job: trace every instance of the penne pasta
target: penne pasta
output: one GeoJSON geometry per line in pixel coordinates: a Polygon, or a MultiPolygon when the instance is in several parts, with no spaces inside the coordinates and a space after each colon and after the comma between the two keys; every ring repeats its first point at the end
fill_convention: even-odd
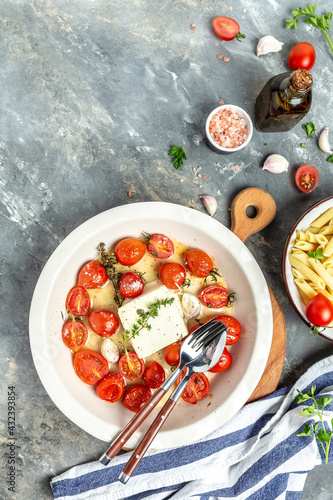
{"type": "Polygon", "coordinates": [[[320,247],[324,247],[328,244],[328,240],[324,235],[319,233],[319,234],[314,235],[315,239],[315,240],[319,245],[320,247]]]}
{"type": "Polygon", "coordinates": [[[304,275],[306,279],[308,279],[318,286],[318,288],[323,289],[325,289],[325,283],[323,279],[315,272],[309,267],[299,260],[292,255],[289,256],[289,257],[291,265],[298,270],[304,275]]]}
{"type": "Polygon", "coordinates": [[[295,283],[302,292],[310,299],[317,295],[318,292],[308,283],[305,281],[301,279],[295,279],[294,281],[295,283]]]}
{"type": "Polygon", "coordinates": [[[305,232],[298,230],[296,232],[296,240],[299,240],[306,241],[306,236],[305,232]]]}
{"type": "Polygon", "coordinates": [[[311,223],[311,227],[321,227],[325,225],[333,216],[333,207],[327,210],[311,223]]]}
{"type": "Polygon", "coordinates": [[[323,250],[323,255],[326,257],[331,257],[333,254],[333,237],[328,243],[323,250]]]}
{"type": "Polygon", "coordinates": [[[316,237],[317,235],[307,230],[305,233],[305,238],[307,242],[316,243],[317,243],[316,237]]]}
{"type": "Polygon", "coordinates": [[[327,271],[321,263],[317,260],[317,261],[313,258],[309,258],[308,261],[312,268],[325,283],[328,287],[330,291],[333,291],[333,278],[327,271]]]}
{"type": "Polygon", "coordinates": [[[295,252],[291,254],[291,255],[296,258],[302,262],[306,265],[308,265],[308,257],[306,253],[304,252],[295,252]]]}
{"type": "Polygon", "coordinates": [[[297,269],[293,267],[292,268],[292,272],[293,276],[297,279],[301,279],[304,280],[306,279],[303,273],[302,273],[297,269]]]}
{"type": "Polygon", "coordinates": [[[317,248],[317,244],[308,242],[306,241],[296,241],[295,245],[293,246],[296,248],[301,249],[308,252],[309,251],[313,251],[317,248]]]}
{"type": "Polygon", "coordinates": [[[333,224],[330,224],[330,225],[322,227],[320,231],[320,234],[326,235],[330,235],[333,234],[333,224]]]}

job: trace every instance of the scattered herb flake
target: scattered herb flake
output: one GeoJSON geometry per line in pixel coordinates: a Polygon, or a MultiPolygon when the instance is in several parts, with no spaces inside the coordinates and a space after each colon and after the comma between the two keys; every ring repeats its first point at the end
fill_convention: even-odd
{"type": "Polygon", "coordinates": [[[301,143],[300,146],[302,148],[306,148],[306,144],[305,143],[301,143]]]}

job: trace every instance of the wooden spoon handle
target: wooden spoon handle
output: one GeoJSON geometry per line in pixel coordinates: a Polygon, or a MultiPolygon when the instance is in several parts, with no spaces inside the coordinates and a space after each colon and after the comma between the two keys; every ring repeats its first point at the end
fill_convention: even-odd
{"type": "Polygon", "coordinates": [[[231,231],[243,242],[251,235],[259,231],[265,227],[274,219],[276,212],[276,205],[274,200],[269,193],[259,188],[253,187],[242,190],[234,199],[231,205],[231,231]],[[251,219],[246,213],[247,207],[254,207],[256,210],[256,215],[251,219]]]}
{"type": "Polygon", "coordinates": [[[127,441],[146,418],[165,394],[165,390],[161,388],[156,391],[148,401],[141,409],[131,420],[128,424],[123,430],[111,444],[109,448],[105,453],[106,457],[110,459],[117,455],[117,454],[127,441]]]}
{"type": "Polygon", "coordinates": [[[166,403],[163,408],[155,419],[153,423],[145,435],[143,439],[139,445],[136,449],[128,462],[124,468],[122,473],[119,479],[121,480],[121,476],[125,478],[125,480],[121,482],[126,482],[130,478],[134,471],[137,466],[145,454],[156,435],[164,423],[166,419],[174,407],[177,401],[175,401],[170,398],[166,403]]]}

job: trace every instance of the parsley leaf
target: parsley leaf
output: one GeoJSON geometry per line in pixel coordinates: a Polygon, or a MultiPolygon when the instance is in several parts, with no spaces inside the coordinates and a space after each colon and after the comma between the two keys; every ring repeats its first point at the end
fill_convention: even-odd
{"type": "Polygon", "coordinates": [[[331,163],[333,163],[333,153],[331,156],[327,158],[327,161],[331,163]]]}
{"type": "Polygon", "coordinates": [[[319,247],[317,250],[308,252],[307,255],[315,259],[315,261],[316,263],[318,258],[320,260],[324,259],[324,256],[321,248],[319,247]]]}
{"type": "MultiPolygon", "coordinates": [[[[333,429],[329,429],[329,424],[325,424],[323,417],[325,406],[330,404],[332,402],[332,398],[324,396],[317,399],[315,397],[316,386],[312,386],[311,389],[304,394],[297,389],[298,395],[295,399],[296,404],[300,404],[312,400],[313,405],[304,407],[303,409],[299,414],[303,416],[310,417],[315,416],[320,418],[312,426],[307,424],[303,425],[303,432],[298,432],[296,435],[300,437],[312,437],[318,440],[322,448],[326,458],[326,465],[328,462],[328,458],[331,441],[333,433],[333,429]],[[318,428],[321,423],[322,428],[318,430],[318,428]]],[[[331,425],[333,425],[333,418],[331,421],[331,425]]]]}
{"type": "Polygon", "coordinates": [[[187,159],[184,149],[184,144],[180,147],[176,146],[172,146],[170,152],[169,151],[169,156],[173,156],[176,158],[173,160],[173,164],[176,170],[178,170],[183,163],[184,162],[182,161],[187,159]]]}
{"type": "Polygon", "coordinates": [[[303,125],[302,128],[306,131],[307,135],[308,138],[317,131],[312,121],[308,123],[303,125]]]}
{"type": "Polygon", "coordinates": [[[306,148],[306,144],[304,143],[300,143],[300,147],[305,148],[306,148]]]}
{"type": "Polygon", "coordinates": [[[332,12],[319,16],[315,13],[317,4],[309,5],[303,9],[297,7],[292,13],[293,19],[286,19],[286,25],[287,29],[293,28],[297,30],[297,24],[301,16],[307,18],[303,22],[314,27],[319,28],[322,32],[332,52],[333,52],[333,41],[330,29],[330,22],[333,16],[332,12]]]}

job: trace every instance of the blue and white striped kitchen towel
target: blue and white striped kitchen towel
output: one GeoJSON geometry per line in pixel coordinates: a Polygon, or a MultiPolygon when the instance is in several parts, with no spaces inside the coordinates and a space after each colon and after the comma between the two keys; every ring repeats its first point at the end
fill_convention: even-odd
{"type": "MultiPolygon", "coordinates": [[[[229,422],[205,438],[195,443],[178,448],[148,452],[126,486],[117,480],[131,453],[116,457],[106,468],[97,461],[87,464],[77,466],[51,480],[54,498],[58,500],[114,500],[118,499],[135,500],[147,499],[160,500],[164,499],[181,500],[185,499],[206,500],[212,499],[291,500],[300,499],[307,474],[314,466],[325,462],[325,457],[319,441],[311,437],[297,437],[296,433],[301,430],[305,423],[311,424],[315,421],[313,416],[308,417],[300,416],[301,407],[294,402],[298,390],[304,393],[316,385],[316,395],[333,397],[333,355],[312,366],[298,381],[293,387],[277,390],[271,395],[259,401],[246,406],[229,422]]],[[[324,416],[325,422],[330,423],[333,416],[333,404],[326,406],[324,416]]],[[[332,452],[328,459],[332,460],[332,452]]]]}

